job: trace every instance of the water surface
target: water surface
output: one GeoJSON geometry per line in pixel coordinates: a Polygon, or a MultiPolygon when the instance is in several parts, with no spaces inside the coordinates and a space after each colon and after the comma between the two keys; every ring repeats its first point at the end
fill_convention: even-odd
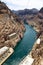
{"type": "Polygon", "coordinates": [[[3,65],[19,65],[20,62],[31,50],[35,41],[36,41],[36,36],[37,34],[35,30],[31,27],[27,25],[25,25],[26,29],[26,31],[23,38],[18,44],[14,50],[14,52],[3,65]]]}

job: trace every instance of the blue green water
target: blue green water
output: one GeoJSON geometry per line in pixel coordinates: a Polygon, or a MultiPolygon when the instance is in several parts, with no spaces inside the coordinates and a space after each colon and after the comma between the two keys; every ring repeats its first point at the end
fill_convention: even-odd
{"type": "Polygon", "coordinates": [[[7,61],[4,61],[6,62],[2,65],[19,65],[20,61],[30,52],[34,44],[34,43],[36,40],[37,33],[36,32],[33,28],[27,25],[25,25],[26,31],[23,38],[18,44],[15,48],[14,51],[14,53],[9,57],[7,61]]]}

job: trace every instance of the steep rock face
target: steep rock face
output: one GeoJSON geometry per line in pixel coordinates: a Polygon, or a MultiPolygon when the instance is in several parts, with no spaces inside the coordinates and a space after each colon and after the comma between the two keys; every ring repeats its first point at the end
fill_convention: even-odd
{"type": "Polygon", "coordinates": [[[43,7],[42,7],[39,12],[42,13],[43,13],[43,7]]]}
{"type": "Polygon", "coordinates": [[[25,29],[24,25],[18,17],[18,16],[13,13],[12,12],[6,5],[6,4],[0,1],[0,47],[7,45],[8,46],[14,46],[18,43],[15,43],[18,42],[21,36],[22,38],[23,36],[23,32],[24,34],[25,29]],[[11,39],[7,36],[14,33],[16,33],[16,37],[15,35],[13,39],[12,37],[11,39]],[[18,41],[16,41],[16,40],[17,40],[18,41]]]}

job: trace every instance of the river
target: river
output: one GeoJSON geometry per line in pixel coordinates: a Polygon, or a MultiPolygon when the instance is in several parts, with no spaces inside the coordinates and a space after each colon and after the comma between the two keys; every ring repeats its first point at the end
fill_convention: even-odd
{"type": "Polygon", "coordinates": [[[17,46],[15,47],[14,52],[7,60],[8,61],[4,61],[6,62],[2,65],[19,65],[20,61],[23,60],[23,59],[31,50],[33,46],[35,41],[36,41],[37,36],[37,32],[31,27],[30,26],[25,24],[26,32],[25,31],[23,39],[19,42],[17,46]]]}

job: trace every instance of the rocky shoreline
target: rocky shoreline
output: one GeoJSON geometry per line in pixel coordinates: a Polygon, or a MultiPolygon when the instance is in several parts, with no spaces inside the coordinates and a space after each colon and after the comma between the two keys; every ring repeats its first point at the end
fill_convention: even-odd
{"type": "MultiPolygon", "coordinates": [[[[43,34],[41,34],[37,39],[33,46],[33,47],[29,54],[34,60],[33,64],[31,65],[43,65],[43,34]],[[40,39],[39,43],[38,41],[37,43],[38,39],[40,39]]],[[[36,28],[35,30],[37,31],[36,28]]],[[[39,32],[38,31],[38,33],[39,33],[39,32]]]]}

